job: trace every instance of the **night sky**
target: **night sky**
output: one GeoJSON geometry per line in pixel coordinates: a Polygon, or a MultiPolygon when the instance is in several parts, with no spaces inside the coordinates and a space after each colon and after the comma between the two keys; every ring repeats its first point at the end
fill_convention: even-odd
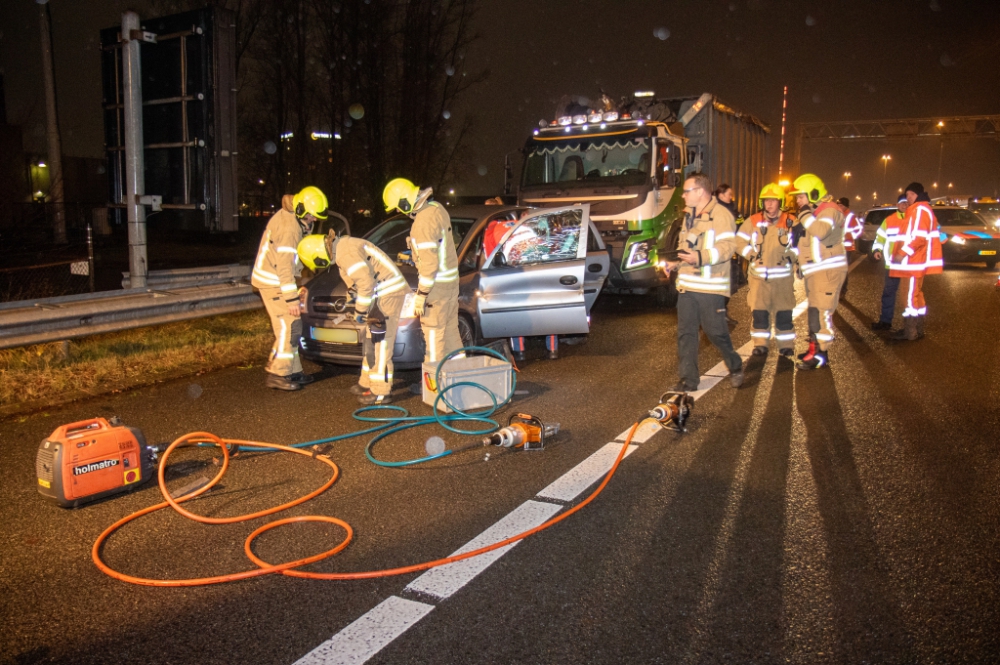
{"type": "MultiPolygon", "coordinates": [[[[519,149],[540,118],[553,118],[556,101],[565,93],[597,97],[601,89],[616,98],[644,88],[669,97],[713,92],[729,105],[753,113],[772,126],[771,167],[776,174],[782,85],[789,85],[789,133],[798,121],[883,119],[1000,113],[1000,2],[941,0],[481,0],[477,23],[478,40],[465,56],[470,73],[487,68],[491,76],[452,112],[456,121],[468,113],[479,130],[467,146],[467,167],[454,185],[461,194],[496,193],[502,186],[504,153],[519,149]]],[[[942,183],[953,182],[956,194],[995,194],[1000,186],[1000,143],[995,140],[952,140],[941,153],[937,140],[907,143],[810,144],[802,151],[803,169],[818,173],[838,195],[863,196],[864,206],[883,185],[882,153],[893,154],[885,179],[891,193],[913,180],[935,181],[941,159],[942,183]],[[846,170],[853,174],[849,182],[840,175],[846,170]]],[[[66,155],[102,156],[98,30],[119,23],[121,10],[129,4],[142,14],[143,3],[117,0],[51,0],[61,123],[66,155]]],[[[6,81],[8,122],[25,125],[27,149],[44,153],[44,100],[39,62],[37,6],[33,0],[0,1],[0,62],[6,81]]],[[[794,146],[786,146],[786,172],[794,152],[794,146]]]]}

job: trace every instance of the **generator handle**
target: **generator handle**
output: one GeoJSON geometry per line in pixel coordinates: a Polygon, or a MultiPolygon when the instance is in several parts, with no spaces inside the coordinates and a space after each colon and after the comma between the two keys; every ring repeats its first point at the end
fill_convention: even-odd
{"type": "Polygon", "coordinates": [[[53,433],[50,438],[55,439],[61,438],[65,439],[84,432],[95,432],[111,428],[107,420],[103,418],[92,418],[90,419],[63,425],[56,429],[53,433]]]}

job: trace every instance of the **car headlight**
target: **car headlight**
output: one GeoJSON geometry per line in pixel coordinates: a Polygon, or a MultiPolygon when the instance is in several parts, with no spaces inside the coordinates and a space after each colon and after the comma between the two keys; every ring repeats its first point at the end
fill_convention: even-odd
{"type": "Polygon", "coordinates": [[[962,245],[966,244],[966,240],[963,238],[956,235],[954,235],[950,238],[950,242],[953,242],[957,244],[962,245]]]}
{"type": "Polygon", "coordinates": [[[642,241],[631,244],[626,263],[626,268],[632,268],[649,263],[649,245],[648,241],[642,241]]]}

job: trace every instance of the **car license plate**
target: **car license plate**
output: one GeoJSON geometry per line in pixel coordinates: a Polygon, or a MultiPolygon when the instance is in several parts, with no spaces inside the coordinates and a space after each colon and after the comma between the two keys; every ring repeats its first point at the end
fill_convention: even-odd
{"type": "Polygon", "coordinates": [[[355,329],[339,328],[333,329],[325,328],[311,327],[311,335],[313,339],[323,342],[345,344],[358,344],[358,331],[355,329]]]}
{"type": "Polygon", "coordinates": [[[987,255],[991,256],[997,254],[997,250],[981,250],[980,252],[979,250],[979,255],[987,256],[987,255]]]}

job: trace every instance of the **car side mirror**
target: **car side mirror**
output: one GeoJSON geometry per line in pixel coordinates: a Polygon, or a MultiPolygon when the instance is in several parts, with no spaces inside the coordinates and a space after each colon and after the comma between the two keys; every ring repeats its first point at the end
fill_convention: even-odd
{"type": "Polygon", "coordinates": [[[492,267],[506,267],[507,263],[505,256],[502,251],[497,251],[493,260],[492,267]]]}

